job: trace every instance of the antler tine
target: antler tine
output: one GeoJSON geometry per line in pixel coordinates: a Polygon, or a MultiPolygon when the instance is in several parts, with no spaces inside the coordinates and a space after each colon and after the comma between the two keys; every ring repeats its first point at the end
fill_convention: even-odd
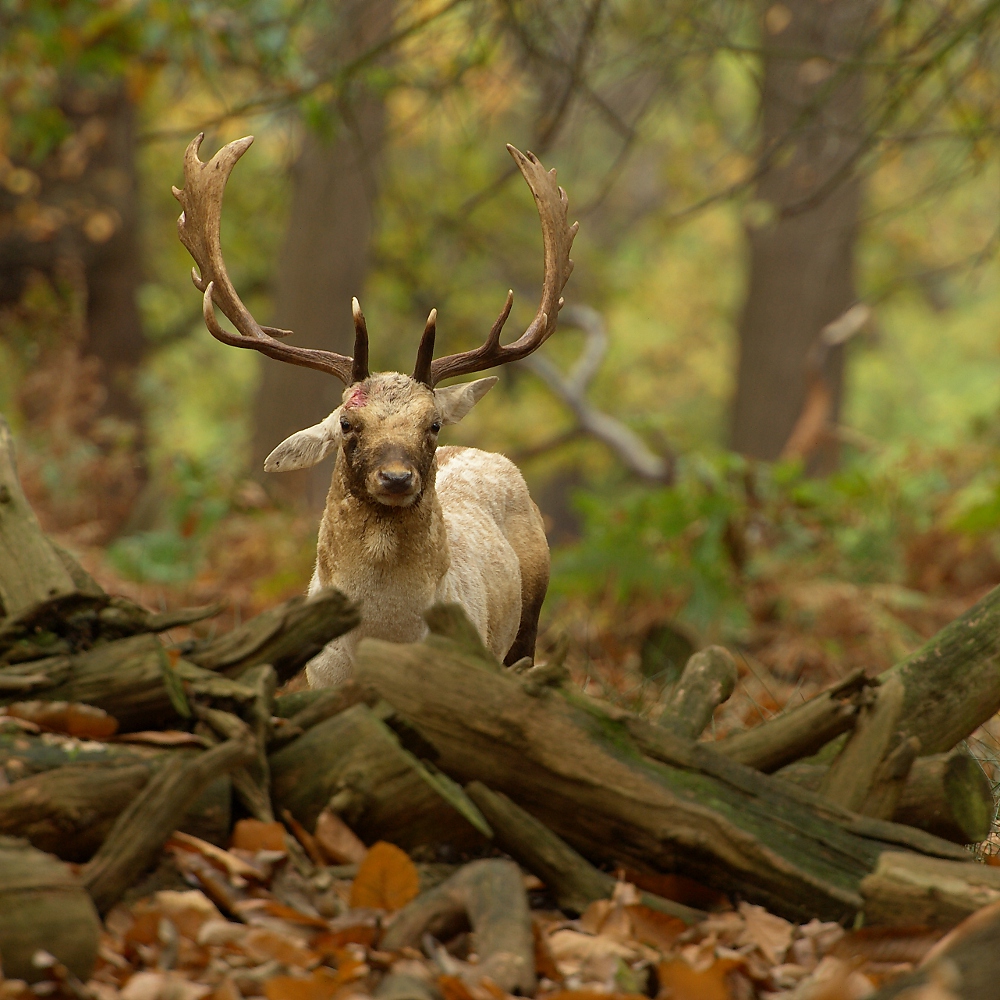
{"type": "Polygon", "coordinates": [[[197,154],[205,136],[201,132],[187,147],[184,158],[184,189],[171,188],[183,210],[178,220],[179,237],[196,262],[199,273],[192,269],[192,281],[203,294],[203,313],[209,332],[217,339],[231,346],[256,350],[273,359],[311,368],[334,375],[351,385],[354,366],[353,359],[333,352],[297,347],[281,343],[277,336],[287,336],[290,332],[259,325],[239,298],[228,276],[221,249],[221,218],[223,195],[227,181],[236,163],[253,141],[253,136],[248,136],[225,145],[205,164],[197,154]],[[216,305],[233,324],[239,334],[228,334],[217,321],[214,309],[216,305]]]}
{"type": "Polygon", "coordinates": [[[366,322],[357,297],[352,297],[352,312],[355,329],[355,343],[351,382],[353,384],[363,381],[369,377],[369,342],[366,322]]]}
{"type": "Polygon", "coordinates": [[[543,241],[544,271],[542,297],[535,318],[522,335],[512,344],[505,346],[499,344],[500,333],[512,306],[513,296],[509,291],[505,306],[484,344],[477,349],[436,359],[431,366],[431,385],[436,384],[445,378],[476,372],[524,358],[541,346],[556,329],[559,311],[563,304],[561,293],[573,269],[573,263],[569,256],[579,224],[567,225],[568,198],[557,182],[555,169],[548,171],[530,151],[525,155],[508,143],[507,148],[532,191],[541,223],[543,241]]]}
{"type": "Polygon", "coordinates": [[[432,363],[436,332],[437,311],[435,307],[429,313],[418,348],[416,362],[412,378],[416,381],[433,388],[432,375],[432,363]]]}

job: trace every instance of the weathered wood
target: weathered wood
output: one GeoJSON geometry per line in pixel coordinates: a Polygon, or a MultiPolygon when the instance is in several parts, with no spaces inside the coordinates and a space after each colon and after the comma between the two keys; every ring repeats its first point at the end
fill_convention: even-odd
{"type": "MultiPolygon", "coordinates": [[[[894,822],[917,828],[958,844],[973,844],[988,836],[996,809],[996,805],[990,783],[978,761],[965,750],[957,748],[949,753],[917,758],[909,772],[893,816],[894,822]]],[[[830,765],[799,761],[777,772],[775,776],[813,791],[817,791],[830,765]]]]}
{"type": "Polygon", "coordinates": [[[272,752],[290,742],[315,725],[359,703],[364,703],[372,707],[380,698],[372,689],[363,687],[351,679],[338,687],[296,692],[275,698],[274,715],[288,721],[274,730],[269,746],[272,752]]]}
{"type": "MultiPolygon", "coordinates": [[[[581,914],[592,901],[611,897],[617,883],[613,876],[596,868],[544,825],[503,794],[493,791],[480,782],[475,781],[466,786],[466,792],[483,814],[493,830],[495,843],[522,866],[543,881],[561,909],[581,914]]],[[[692,924],[704,918],[706,913],[644,892],[640,894],[644,904],[692,924]]]]}
{"type": "Polygon", "coordinates": [[[994,903],[974,913],[942,938],[925,957],[918,970],[895,979],[871,996],[870,1000],[980,1000],[996,1000],[1000,978],[1000,953],[997,948],[997,941],[1000,936],[1000,903],[994,903]]]}
{"type": "Polygon", "coordinates": [[[276,812],[287,809],[312,833],[319,813],[329,805],[366,843],[386,839],[408,850],[421,845],[451,844],[461,847],[481,846],[492,831],[465,793],[400,746],[397,736],[364,704],[358,704],[317,725],[270,757],[272,798],[276,812]]]}
{"type": "Polygon", "coordinates": [[[241,738],[230,740],[194,757],[171,757],[150,779],[140,793],[118,817],[101,847],[82,871],[82,881],[99,911],[105,914],[131,884],[149,867],[176,828],[178,819],[206,786],[220,774],[256,759],[256,744],[248,730],[241,738]]]}
{"type": "Polygon", "coordinates": [[[358,609],[339,591],[328,589],[310,598],[297,596],[253,618],[218,638],[181,644],[180,650],[186,659],[200,666],[238,679],[246,669],[269,663],[276,672],[279,683],[284,683],[301,670],[309,659],[320,651],[326,643],[355,627],[361,619],[358,609]]]}
{"type": "Polygon", "coordinates": [[[0,415],[0,614],[12,619],[41,602],[76,592],[77,588],[68,570],[43,533],[34,514],[23,493],[17,473],[13,438],[6,420],[0,415]]]}
{"type": "MultiPolygon", "coordinates": [[[[952,857],[956,846],[886,822],[856,817],[801,797],[810,794],[735,763],[701,745],[673,739],[677,752],[673,764],[652,760],[641,752],[625,721],[575,691],[548,689],[536,697],[528,694],[518,679],[480,665],[466,653],[448,653],[440,639],[433,648],[422,644],[395,645],[368,639],[358,646],[356,676],[373,686],[439,750],[439,765],[459,781],[478,780],[508,795],[593,862],[619,862],[640,870],[682,871],[710,885],[738,893],[792,919],[850,917],[861,905],[858,886],[892,838],[921,839],[925,847],[952,857]]],[[[646,723],[660,740],[671,741],[670,734],[646,723]]]]}
{"type": "MultiPolygon", "coordinates": [[[[87,703],[103,709],[118,720],[120,732],[170,727],[190,713],[184,688],[193,694],[251,702],[255,696],[253,689],[182,660],[172,661],[158,638],[152,634],[141,634],[105,644],[75,656],[50,658],[0,670],[0,677],[29,675],[43,671],[53,683],[32,695],[46,701],[64,700],[87,703]]],[[[18,700],[19,694],[0,694],[0,704],[18,700]]]]}
{"type": "Polygon", "coordinates": [[[903,707],[905,693],[902,681],[897,677],[889,677],[884,684],[876,689],[874,698],[862,707],[851,733],[823,780],[819,790],[820,795],[852,811],[860,811],[874,784],[880,765],[890,752],[903,707]]]}
{"type": "Polygon", "coordinates": [[[731,654],[724,647],[712,645],[691,656],[670,695],[667,704],[658,720],[658,724],[679,737],[696,739],[711,722],[716,708],[731,696],[738,678],[736,663],[731,654]]]}
{"type": "Polygon", "coordinates": [[[860,887],[864,902],[865,923],[871,925],[918,925],[936,927],[952,927],[983,906],[1000,901],[1000,869],[988,865],[950,861],[901,852],[886,852],[880,858],[874,871],[863,879],[860,887]]]}
{"type": "Polygon", "coordinates": [[[830,741],[853,727],[868,683],[863,671],[857,670],[830,688],[804,703],[744,732],[738,733],[713,743],[714,749],[733,760],[766,773],[771,773],[816,752],[830,741]]]}
{"type": "Polygon", "coordinates": [[[912,655],[882,676],[895,675],[902,681],[906,693],[901,726],[905,737],[914,736],[920,740],[922,755],[947,752],[1000,710],[1000,587],[996,587],[965,613],[939,632],[912,655]]]}
{"type": "Polygon", "coordinates": [[[520,870],[513,862],[497,859],[470,862],[432,891],[423,893],[398,913],[381,941],[380,948],[392,952],[407,947],[419,947],[426,933],[444,941],[469,925],[475,935],[478,964],[469,968],[470,986],[488,978],[505,992],[529,996],[534,994],[536,983],[534,945],[531,916],[520,870]]]}
{"type": "Polygon", "coordinates": [[[87,981],[97,957],[101,924],[92,902],[80,882],[65,864],[31,847],[25,840],[0,836],[0,952],[3,975],[7,980],[20,979],[33,983],[45,977],[45,973],[33,964],[32,957],[41,948],[57,958],[78,979],[87,981]]]}

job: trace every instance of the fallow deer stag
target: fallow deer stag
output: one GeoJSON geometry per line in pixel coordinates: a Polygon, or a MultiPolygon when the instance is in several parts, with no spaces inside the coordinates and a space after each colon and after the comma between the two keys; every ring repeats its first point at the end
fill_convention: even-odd
{"type": "Polygon", "coordinates": [[[211,335],[227,345],[252,349],[274,359],[327,372],[346,383],[342,405],[319,424],[296,433],[277,446],[264,463],[268,472],[308,468],[336,450],[332,480],[319,530],[317,560],[309,592],[335,586],[361,605],[362,622],[354,631],[330,643],[306,668],[312,687],[335,685],[349,677],[355,645],[365,635],[398,642],[418,641],[427,631],[422,613],[435,602],[457,602],[463,607],[489,649],[508,665],[533,654],[540,608],[548,585],[549,554],[541,517],[517,468],[504,456],[471,448],[436,446],[440,427],[459,422],[498,380],[495,376],[440,388],[441,381],[523,359],[542,345],[555,330],[564,287],[573,267],[569,254],[578,226],[567,224],[567,196],[533,154],[507,147],[534,195],[543,234],[544,275],[541,302],[534,320],[513,344],[500,345],[500,335],[513,303],[511,292],[487,339],[478,349],[433,359],[437,310],[430,313],[419,345],[413,375],[368,371],[368,329],[356,298],[352,301],[356,334],[354,357],[282,343],[290,332],[258,325],[235,292],[224,265],[219,234],[224,187],[235,164],[253,141],[252,135],[226,145],[207,164],[198,157],[201,134],[186,148],[183,190],[172,189],[184,209],[178,221],[180,238],[198,265],[191,277],[203,296],[203,316],[211,335]],[[239,332],[225,331],[215,315],[216,305],[239,332]]]}

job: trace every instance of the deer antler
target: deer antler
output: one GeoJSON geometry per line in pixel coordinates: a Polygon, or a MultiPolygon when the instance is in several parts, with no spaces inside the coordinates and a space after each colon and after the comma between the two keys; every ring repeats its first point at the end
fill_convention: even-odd
{"type": "Polygon", "coordinates": [[[352,302],[356,336],[354,358],[332,352],[286,345],[279,340],[293,332],[259,325],[239,298],[228,276],[222,255],[220,231],[223,195],[227,181],[236,163],[253,141],[252,135],[224,145],[207,164],[197,155],[205,133],[199,133],[187,147],[184,159],[184,189],[171,188],[183,209],[178,221],[179,237],[199,267],[192,270],[192,281],[203,294],[203,314],[208,331],[218,340],[230,346],[253,349],[271,358],[333,374],[348,385],[368,378],[368,337],[364,318],[356,299],[352,302]],[[215,314],[216,304],[239,332],[231,335],[219,323],[215,314]]]}
{"type": "MultiPolygon", "coordinates": [[[[421,379],[432,387],[445,378],[472,373],[525,358],[545,342],[556,328],[559,310],[564,306],[561,293],[573,269],[573,263],[569,255],[579,224],[567,225],[568,200],[564,190],[556,183],[556,170],[547,171],[531,152],[524,154],[508,143],[507,148],[532,191],[541,222],[543,241],[544,267],[543,287],[540,305],[535,317],[524,333],[512,345],[500,346],[499,337],[513,305],[513,292],[509,290],[505,305],[483,345],[476,349],[434,360],[429,369],[429,378],[421,379]]],[[[421,340],[420,357],[433,348],[433,328],[421,340]]],[[[418,364],[418,371],[427,371],[418,364]]]]}

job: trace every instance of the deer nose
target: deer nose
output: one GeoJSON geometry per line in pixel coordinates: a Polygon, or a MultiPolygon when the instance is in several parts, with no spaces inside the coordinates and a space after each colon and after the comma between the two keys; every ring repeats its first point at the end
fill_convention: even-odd
{"type": "Polygon", "coordinates": [[[380,486],[390,492],[405,492],[411,486],[414,477],[411,469],[382,469],[378,471],[377,475],[380,486]]]}

